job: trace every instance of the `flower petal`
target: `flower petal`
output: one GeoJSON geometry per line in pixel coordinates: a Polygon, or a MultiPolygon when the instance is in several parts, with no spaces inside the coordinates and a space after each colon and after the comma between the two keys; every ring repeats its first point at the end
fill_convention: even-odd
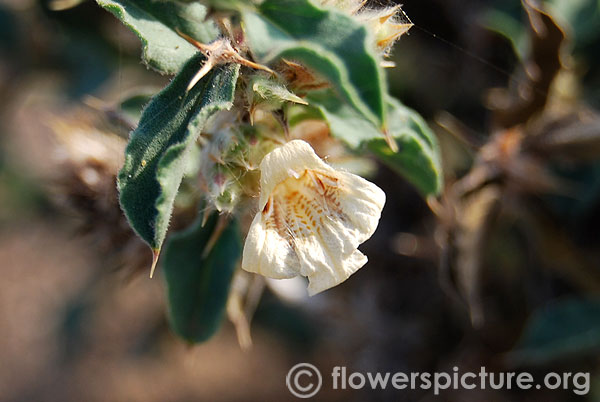
{"type": "Polygon", "coordinates": [[[351,221],[349,228],[353,228],[356,232],[356,237],[359,244],[370,238],[377,228],[380,217],[386,198],[385,193],[377,186],[359,176],[346,172],[337,172],[342,186],[343,197],[340,197],[341,208],[345,211],[349,211],[348,215],[351,221]]]}
{"type": "Polygon", "coordinates": [[[358,246],[372,235],[376,228],[385,200],[385,194],[377,186],[354,174],[338,171],[321,161],[308,144],[296,139],[268,154],[261,164],[261,211],[254,218],[244,248],[242,268],[272,278],[287,278],[299,275],[309,278],[308,292],[312,295],[341,283],[367,262],[367,257],[357,250],[358,246]]]}
{"type": "Polygon", "coordinates": [[[259,203],[259,209],[263,209],[269,196],[277,185],[289,177],[302,174],[307,169],[314,169],[326,171],[333,171],[335,170],[322,161],[316,154],[309,144],[301,140],[293,140],[276,149],[265,156],[260,164],[261,178],[261,193],[259,203]]]}
{"type": "Polygon", "coordinates": [[[253,220],[243,249],[242,268],[247,271],[256,273],[270,278],[279,279],[293,278],[298,275],[300,268],[298,258],[293,248],[286,239],[282,237],[275,231],[268,227],[268,219],[264,219],[263,214],[259,212],[253,220]]]}

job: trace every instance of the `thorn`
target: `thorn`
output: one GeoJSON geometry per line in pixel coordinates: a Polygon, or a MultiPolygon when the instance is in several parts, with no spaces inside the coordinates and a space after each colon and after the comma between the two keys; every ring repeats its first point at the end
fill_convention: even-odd
{"type": "Polygon", "coordinates": [[[158,262],[160,254],[160,249],[152,249],[153,256],[150,274],[150,278],[152,279],[158,262]]]}
{"type": "Polygon", "coordinates": [[[254,118],[255,106],[254,104],[250,106],[249,111],[249,117],[251,126],[254,126],[254,118]]]}
{"type": "Polygon", "coordinates": [[[397,10],[401,8],[401,5],[397,5],[393,7],[389,9],[388,9],[386,13],[378,17],[378,20],[380,24],[383,24],[389,20],[389,18],[390,18],[396,14],[397,10]]]}
{"type": "Polygon", "coordinates": [[[216,243],[227,226],[229,219],[226,215],[219,215],[217,223],[209,239],[203,252],[201,257],[202,259],[206,258],[216,243]]]}
{"type": "Polygon", "coordinates": [[[198,49],[204,53],[208,52],[211,50],[209,46],[200,42],[188,35],[182,32],[179,28],[175,28],[176,31],[178,35],[179,35],[191,44],[198,48],[198,49]]]}
{"type": "Polygon", "coordinates": [[[390,18],[395,16],[400,15],[401,17],[395,21],[392,21],[392,26],[397,29],[405,29],[407,31],[414,25],[410,19],[407,15],[402,9],[402,5],[398,5],[389,10],[389,12],[379,18],[380,25],[386,23],[390,18]]]}
{"type": "Polygon", "coordinates": [[[381,24],[385,23],[388,19],[397,14],[398,10],[402,11],[401,10],[402,5],[396,5],[388,10],[387,13],[379,17],[379,23],[381,24]]]}
{"type": "Polygon", "coordinates": [[[276,74],[273,70],[268,67],[251,61],[244,58],[237,53],[233,56],[235,62],[237,63],[251,68],[265,71],[273,75],[277,75],[276,74]]]}
{"type": "Polygon", "coordinates": [[[202,52],[207,59],[201,70],[195,75],[188,86],[187,91],[194,87],[196,83],[210,71],[215,65],[230,63],[236,63],[251,68],[265,71],[273,75],[277,74],[268,67],[248,60],[241,56],[231,44],[229,40],[225,38],[221,38],[214,41],[208,45],[198,41],[176,28],[176,32],[183,38],[202,52]]]}
{"type": "Polygon", "coordinates": [[[390,148],[393,152],[398,152],[398,146],[396,142],[390,134],[386,128],[384,128],[383,131],[383,133],[385,137],[386,142],[390,148]]]}
{"type": "Polygon", "coordinates": [[[197,72],[189,83],[186,92],[189,92],[214,66],[214,62],[212,58],[208,58],[202,68],[197,72]]]}
{"type": "Polygon", "coordinates": [[[390,35],[385,38],[381,39],[377,41],[377,46],[381,48],[386,48],[395,42],[398,38],[404,34],[409,31],[409,29],[414,25],[410,24],[399,24],[393,26],[396,31],[390,35]]]}
{"type": "Polygon", "coordinates": [[[206,223],[212,212],[211,208],[206,208],[204,212],[203,218],[202,220],[201,227],[204,227],[206,223]]]}
{"type": "Polygon", "coordinates": [[[353,15],[357,14],[366,4],[368,0],[364,0],[359,3],[359,4],[354,7],[354,9],[350,10],[350,14],[353,15]]]}
{"type": "Polygon", "coordinates": [[[294,100],[295,103],[302,105],[309,105],[309,102],[299,97],[298,96],[298,100],[294,100]]]}

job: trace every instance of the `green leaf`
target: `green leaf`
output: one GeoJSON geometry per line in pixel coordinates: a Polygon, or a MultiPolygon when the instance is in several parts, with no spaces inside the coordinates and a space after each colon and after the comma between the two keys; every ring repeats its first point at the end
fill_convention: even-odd
{"type": "Polygon", "coordinates": [[[349,16],[334,10],[324,10],[317,7],[308,0],[266,0],[258,7],[258,13],[247,11],[242,12],[244,27],[250,48],[257,61],[266,64],[277,62],[281,58],[298,61],[319,73],[331,83],[339,94],[363,116],[378,126],[384,125],[386,111],[384,102],[385,82],[373,46],[374,42],[365,27],[349,16]]]}
{"type": "Polygon", "coordinates": [[[319,109],[322,115],[328,122],[332,135],[342,140],[354,149],[359,148],[364,142],[377,138],[383,138],[383,132],[378,129],[369,121],[362,116],[353,108],[329,90],[311,92],[306,98],[310,105],[319,109]]]}
{"type": "MultiPolygon", "coordinates": [[[[220,11],[239,11],[243,9],[254,8],[255,0],[203,0],[202,2],[207,5],[212,9],[220,11]]],[[[185,0],[186,2],[195,1],[197,0],[185,0]]]]}
{"type": "Polygon", "coordinates": [[[189,160],[192,155],[196,140],[206,120],[217,111],[230,108],[233,104],[234,92],[240,65],[232,64],[211,71],[186,94],[186,87],[201,65],[204,56],[198,55],[188,62],[184,68],[166,88],[154,97],[143,113],[138,126],[132,133],[126,152],[124,165],[118,176],[118,186],[121,206],[131,225],[141,238],[147,242],[155,252],[159,250],[165,237],[176,194],[186,169],[192,164],[189,160]]]}
{"type": "Polygon", "coordinates": [[[377,138],[369,141],[366,146],[384,163],[407,179],[424,195],[437,195],[441,190],[443,183],[443,177],[439,147],[435,136],[422,117],[415,111],[403,105],[395,99],[390,97],[388,125],[388,133],[398,146],[398,152],[392,151],[384,138],[377,138]]]}
{"type": "Polygon", "coordinates": [[[521,16],[522,9],[517,2],[513,3],[518,13],[516,18],[511,13],[496,9],[490,8],[480,17],[481,24],[487,29],[504,37],[510,41],[517,56],[522,60],[526,60],[530,45],[529,38],[526,28],[518,17],[521,16]]]}
{"type": "Polygon", "coordinates": [[[176,28],[203,43],[207,43],[215,39],[218,35],[218,31],[213,22],[205,21],[206,13],[206,8],[198,3],[185,4],[173,1],[133,0],[96,0],[99,5],[112,13],[136,34],[142,42],[143,48],[143,60],[151,67],[165,74],[175,74],[182,68],[185,62],[195,55],[197,49],[175,32],[176,28]]]}
{"type": "Polygon", "coordinates": [[[436,138],[420,115],[391,97],[388,98],[388,134],[398,144],[398,152],[394,152],[386,142],[384,134],[371,123],[363,118],[352,108],[337,98],[329,91],[321,91],[309,94],[307,99],[312,106],[318,107],[329,125],[332,135],[344,141],[353,149],[366,146],[377,158],[411,182],[423,195],[438,194],[442,186],[442,171],[438,145],[436,138]]]}
{"type": "Polygon", "coordinates": [[[305,121],[310,120],[323,120],[323,114],[318,108],[312,107],[307,107],[296,105],[292,105],[287,109],[286,114],[287,122],[289,127],[293,127],[305,121]]]}
{"type": "Polygon", "coordinates": [[[527,324],[522,336],[515,349],[507,356],[509,360],[517,364],[536,365],[542,365],[559,359],[585,356],[600,351],[600,299],[576,299],[572,298],[556,302],[534,312],[527,324]]]}
{"type": "Polygon", "coordinates": [[[561,26],[571,28],[574,37],[575,47],[578,49],[587,45],[593,45],[597,40],[600,30],[600,25],[598,21],[600,17],[600,2],[597,0],[549,0],[547,4],[553,15],[559,21],[561,26]]]}
{"type": "Polygon", "coordinates": [[[209,243],[212,237],[218,229],[218,214],[214,213],[208,220],[205,226],[201,225],[202,217],[194,225],[185,231],[172,235],[166,243],[163,259],[163,271],[167,282],[169,317],[171,326],[175,333],[191,342],[202,342],[211,337],[218,329],[223,317],[232,277],[241,254],[242,247],[238,224],[235,220],[229,222],[212,247],[209,243]],[[211,247],[208,253],[206,247],[211,247]]]}
{"type": "Polygon", "coordinates": [[[129,119],[136,124],[140,120],[143,109],[149,103],[151,99],[159,90],[155,88],[141,88],[132,93],[127,94],[119,103],[119,110],[129,119]]]}

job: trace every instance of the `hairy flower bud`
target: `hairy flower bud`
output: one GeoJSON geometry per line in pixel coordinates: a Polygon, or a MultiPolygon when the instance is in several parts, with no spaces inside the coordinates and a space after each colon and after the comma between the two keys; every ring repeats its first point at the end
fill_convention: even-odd
{"type": "Polygon", "coordinates": [[[367,1],[363,0],[321,0],[321,4],[325,6],[331,5],[351,15],[366,25],[373,36],[375,48],[379,51],[382,56],[387,57],[392,46],[396,40],[410,29],[413,24],[402,10],[400,5],[389,7],[373,8],[366,5],[367,1]]]}

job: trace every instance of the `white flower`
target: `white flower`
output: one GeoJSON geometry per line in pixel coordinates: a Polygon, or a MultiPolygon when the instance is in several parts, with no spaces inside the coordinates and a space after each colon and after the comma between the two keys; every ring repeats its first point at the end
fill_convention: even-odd
{"type": "Polygon", "coordinates": [[[358,245],[367,240],[376,229],[385,200],[385,194],[379,187],[356,175],[334,169],[319,158],[308,143],[301,140],[293,140],[266,155],[260,165],[261,183],[259,210],[252,223],[244,246],[242,265],[244,270],[277,279],[291,278],[300,275],[309,278],[308,293],[313,295],[341,283],[367,262],[367,257],[357,249],[358,245]]]}

